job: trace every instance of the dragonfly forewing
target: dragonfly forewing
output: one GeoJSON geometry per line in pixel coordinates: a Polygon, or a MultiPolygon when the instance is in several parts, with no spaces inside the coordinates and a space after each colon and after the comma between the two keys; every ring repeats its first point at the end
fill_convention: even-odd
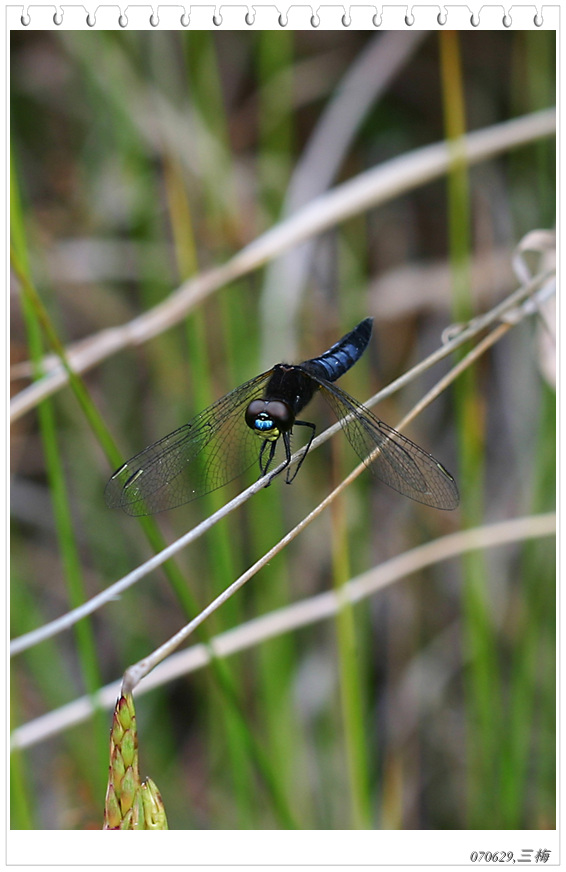
{"type": "Polygon", "coordinates": [[[110,507],[120,507],[130,515],[147,515],[174,508],[222,487],[258,462],[258,457],[261,446],[256,435],[245,424],[244,409],[253,397],[260,396],[271,370],[247,382],[223,397],[182,427],[148,447],[128,461],[113,474],[105,489],[106,504],[110,507]]]}
{"type": "Polygon", "coordinates": [[[400,493],[416,501],[438,509],[453,510],[459,503],[458,489],[453,478],[440,462],[406,437],[380,420],[355,399],[335,385],[319,379],[322,395],[342,424],[344,432],[355,452],[375,476],[400,493]]]}

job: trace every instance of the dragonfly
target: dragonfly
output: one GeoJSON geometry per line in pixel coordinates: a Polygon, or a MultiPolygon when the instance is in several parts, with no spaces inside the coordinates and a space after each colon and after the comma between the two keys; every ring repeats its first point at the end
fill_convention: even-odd
{"type": "Polygon", "coordinates": [[[131,516],[149,515],[180,506],[224,486],[250,468],[258,466],[260,478],[274,472],[268,482],[284,471],[287,484],[293,481],[308,453],[316,432],[316,424],[298,417],[316,394],[321,395],[339,420],[346,436],[355,452],[377,478],[406,497],[436,509],[451,510],[457,507],[460,498],[454,478],[438,460],[378,418],[367,408],[334,383],[357,362],[368,346],[372,330],[373,318],[366,318],[320,356],[295,364],[279,363],[226,394],[187,423],[134,456],[114,472],[105,488],[105,501],[109,508],[120,508],[131,516]],[[300,459],[292,461],[291,440],[295,428],[305,428],[308,442],[300,459]]]}

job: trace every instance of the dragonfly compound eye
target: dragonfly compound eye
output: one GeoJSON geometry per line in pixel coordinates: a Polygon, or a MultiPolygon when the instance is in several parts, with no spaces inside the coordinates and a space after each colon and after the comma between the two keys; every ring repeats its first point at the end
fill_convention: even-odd
{"type": "Polygon", "coordinates": [[[294,416],[289,406],[284,402],[277,400],[268,400],[256,399],[249,403],[245,415],[246,422],[250,428],[266,439],[277,439],[281,433],[290,430],[294,422],[294,416]]]}

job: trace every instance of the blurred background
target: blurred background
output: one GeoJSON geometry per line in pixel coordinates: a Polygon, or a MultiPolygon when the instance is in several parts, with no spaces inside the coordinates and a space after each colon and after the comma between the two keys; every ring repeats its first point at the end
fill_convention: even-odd
{"type": "MultiPolygon", "coordinates": [[[[326,189],[454,133],[487,127],[554,105],[555,32],[451,32],[124,32],[91,31],[11,33],[12,232],[19,255],[62,345],[68,346],[151,310],[186,279],[217,265],[326,189]]],[[[172,828],[437,829],[542,829],[555,827],[555,540],[544,537],[447,561],[397,582],[334,620],[297,630],[154,690],[137,700],[141,771],[158,783],[172,828]]],[[[224,393],[280,360],[298,361],[321,353],[365,316],[376,318],[369,351],[339,384],[362,401],[439,347],[443,329],[487,310],[517,287],[512,253],[526,232],[555,226],[555,141],[547,137],[407,192],[357,215],[209,295],[174,326],[147,342],[118,351],[83,375],[88,394],[125,459],[184,423],[224,393]]],[[[461,508],[450,514],[415,505],[366,474],[205,625],[208,636],[326,590],[412,547],[460,529],[553,510],[555,497],[555,397],[551,363],[541,361],[540,325],[535,317],[515,327],[413,423],[406,433],[450,468],[461,490],[461,508]]],[[[114,467],[72,390],[67,386],[13,422],[11,437],[11,630],[14,638],[53,619],[101,591],[154,553],[160,540],[171,542],[238,492],[243,482],[155,518],[152,539],[138,520],[105,508],[102,489],[114,467]]],[[[12,724],[17,727],[120,677],[127,666],[159,646],[297,523],[356,462],[340,433],[308,458],[291,487],[276,481],[174,559],[73,630],[14,658],[11,684],[12,724]]],[[[12,828],[100,828],[107,771],[109,710],[12,756],[12,828]]],[[[14,275],[11,300],[12,395],[30,384],[33,357],[52,351],[34,310],[22,304],[21,275],[14,275]]],[[[450,366],[446,360],[377,408],[377,414],[392,426],[450,366]]],[[[308,416],[321,431],[333,418],[314,400],[308,416]]]]}

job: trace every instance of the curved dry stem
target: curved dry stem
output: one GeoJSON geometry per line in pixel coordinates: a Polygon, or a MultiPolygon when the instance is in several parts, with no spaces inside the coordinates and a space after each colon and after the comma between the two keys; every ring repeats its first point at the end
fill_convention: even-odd
{"type": "MultiPolygon", "coordinates": [[[[543,273],[515,292],[484,316],[477,318],[456,336],[422,362],[370,399],[364,404],[370,407],[399,389],[432,365],[450,354],[464,343],[512,311],[517,312],[512,321],[501,324],[460,362],[450,370],[404,418],[397,427],[403,427],[411,420],[487,348],[516,323],[531,312],[524,305],[548,279],[548,273],[543,273]]],[[[274,474],[275,470],[257,481],[198,525],[157,554],[96,596],[57,619],[12,641],[10,647],[11,657],[71,627],[78,621],[97,610],[126,590],[209,530],[215,524],[264,487],[274,474]]],[[[325,500],[244,575],[237,580],[212,603],[190,625],[191,631],[236,591],[275,554],[291,541],[359,475],[367,468],[362,462],[325,500]]],[[[310,450],[314,450],[342,428],[341,422],[337,422],[313,440],[310,450]]],[[[305,448],[293,455],[293,462],[301,458],[305,448]]],[[[183,628],[185,635],[177,643],[182,641],[189,633],[183,628]]]]}
{"type": "MultiPolygon", "coordinates": [[[[375,104],[427,35],[425,31],[388,31],[376,35],[358,54],[335,89],[334,96],[322,113],[293,169],[287,189],[283,206],[283,218],[295,213],[316,197],[321,196],[331,185],[352,141],[371,106],[375,104]]],[[[296,355],[295,339],[298,332],[293,329],[311,266],[316,240],[312,237],[309,241],[284,253],[267,266],[261,298],[261,319],[263,323],[273,322],[277,324],[277,331],[270,331],[261,354],[261,369],[268,360],[296,355]],[[282,287],[286,288],[284,303],[280,291],[282,287]]]]}
{"type": "MultiPolygon", "coordinates": [[[[249,621],[214,638],[207,645],[200,643],[170,657],[141,682],[137,693],[142,694],[206,666],[213,656],[224,657],[249,649],[263,642],[305,626],[311,625],[334,616],[345,601],[357,603],[410,574],[441,561],[458,557],[465,553],[553,535],[556,529],[556,516],[552,513],[542,515],[519,518],[454,533],[440,538],[393,558],[346,583],[338,595],[335,591],[329,591],[290,605],[249,621]]],[[[94,700],[86,696],[17,728],[12,735],[12,748],[26,748],[41,742],[65,729],[83,722],[93,714],[95,707],[112,708],[120,691],[120,681],[115,681],[101,689],[94,700]]]]}
{"type": "MultiPolygon", "coordinates": [[[[124,325],[104,330],[67,348],[68,365],[77,373],[84,372],[124,348],[141,344],[158,335],[178,323],[194,307],[219,288],[259,268],[292,247],[365,210],[376,206],[444,174],[449,167],[451,158],[448,144],[441,142],[396,158],[361,174],[315,199],[302,209],[268,231],[243,249],[224,265],[201,274],[184,283],[165,300],[124,325]]],[[[551,135],[555,130],[555,110],[544,110],[469,134],[465,139],[466,159],[471,165],[531,141],[551,135]]],[[[66,384],[68,377],[62,366],[51,357],[47,362],[47,374],[13,397],[10,407],[10,419],[15,420],[66,384]]]]}

